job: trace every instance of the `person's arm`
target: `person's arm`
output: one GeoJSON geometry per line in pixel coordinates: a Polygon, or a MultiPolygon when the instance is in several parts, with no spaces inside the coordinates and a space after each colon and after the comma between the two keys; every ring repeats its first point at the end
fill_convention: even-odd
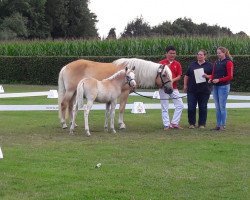
{"type": "Polygon", "coordinates": [[[186,75],[184,77],[183,92],[187,92],[187,88],[188,82],[189,77],[186,75]]]}
{"type": "Polygon", "coordinates": [[[171,80],[173,81],[171,82],[175,82],[181,79],[181,75],[179,75],[171,80]]]}

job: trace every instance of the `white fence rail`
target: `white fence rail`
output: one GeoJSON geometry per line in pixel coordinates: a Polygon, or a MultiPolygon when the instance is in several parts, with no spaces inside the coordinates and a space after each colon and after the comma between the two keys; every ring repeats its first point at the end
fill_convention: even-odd
{"type": "MultiPolygon", "coordinates": [[[[58,105],[0,105],[0,111],[53,111],[58,110],[58,105]]],[[[9,98],[26,97],[43,96],[47,96],[47,98],[58,98],[58,94],[56,90],[49,90],[51,91],[37,92],[13,93],[1,93],[0,95],[0,99],[3,98],[9,98]]],[[[227,103],[227,108],[250,108],[250,103],[227,103]]],[[[233,100],[244,100],[248,101],[250,100],[250,96],[230,95],[229,95],[228,99],[233,100]]],[[[147,109],[161,109],[160,103],[154,103],[150,104],[144,104],[146,110],[147,109]]],[[[140,94],[144,96],[151,97],[156,97],[156,95],[159,99],[158,91],[154,92],[137,92],[140,94]]],[[[105,104],[94,104],[92,108],[94,110],[104,110],[105,108],[105,104]]],[[[125,109],[132,109],[134,105],[135,104],[127,104],[125,109]]],[[[214,103],[209,103],[207,108],[214,108],[214,103]]],[[[170,103],[169,105],[171,110],[174,108],[174,105],[170,103]]],[[[131,96],[138,96],[138,94],[132,93],[131,96]]],[[[185,94],[181,92],[180,96],[185,96],[185,94]]],[[[187,108],[187,104],[184,104],[184,108],[187,108]]],[[[116,107],[117,110],[119,107],[119,103],[116,107]]],[[[212,95],[210,97],[212,100],[212,95]]]]}

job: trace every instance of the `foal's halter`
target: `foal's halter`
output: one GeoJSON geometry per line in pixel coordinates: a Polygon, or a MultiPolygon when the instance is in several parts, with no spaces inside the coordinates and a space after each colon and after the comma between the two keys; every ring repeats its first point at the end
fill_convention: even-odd
{"type": "Polygon", "coordinates": [[[132,87],[131,85],[131,81],[135,80],[130,77],[131,76],[126,75],[126,84],[127,82],[129,86],[132,87]]]}
{"type": "Polygon", "coordinates": [[[172,81],[170,80],[169,80],[165,82],[164,81],[162,75],[162,71],[164,70],[165,66],[166,65],[160,65],[157,72],[156,78],[156,80],[158,76],[159,76],[161,80],[162,86],[163,87],[170,82],[172,81]]]}

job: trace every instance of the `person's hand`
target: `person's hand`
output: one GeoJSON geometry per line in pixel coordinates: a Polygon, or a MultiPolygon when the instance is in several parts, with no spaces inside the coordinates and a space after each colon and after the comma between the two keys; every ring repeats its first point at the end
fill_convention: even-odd
{"type": "Polygon", "coordinates": [[[209,77],[205,72],[202,76],[203,78],[207,78],[208,80],[209,77]]]}
{"type": "Polygon", "coordinates": [[[212,80],[210,79],[209,78],[208,83],[212,83],[212,80]]]}
{"type": "Polygon", "coordinates": [[[219,82],[219,79],[213,79],[212,82],[213,83],[215,84],[219,82]]]}

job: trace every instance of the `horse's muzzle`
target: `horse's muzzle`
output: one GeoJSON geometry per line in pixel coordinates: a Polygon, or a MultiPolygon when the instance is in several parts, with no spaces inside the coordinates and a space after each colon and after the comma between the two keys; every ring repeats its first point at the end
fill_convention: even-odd
{"type": "Polygon", "coordinates": [[[165,88],[164,86],[164,92],[167,94],[172,94],[173,93],[173,89],[171,88],[165,88]]]}

